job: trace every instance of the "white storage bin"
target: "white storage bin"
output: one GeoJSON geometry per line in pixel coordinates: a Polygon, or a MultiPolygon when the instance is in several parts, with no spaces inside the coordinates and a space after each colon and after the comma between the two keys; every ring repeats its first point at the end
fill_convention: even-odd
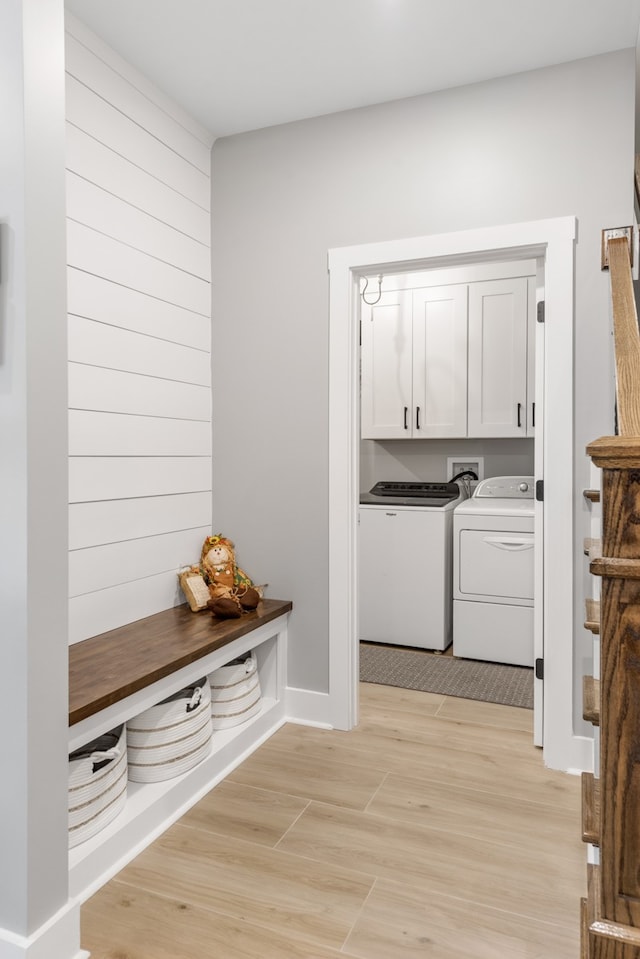
{"type": "Polygon", "coordinates": [[[259,713],[261,708],[261,691],[256,657],[253,652],[246,656],[235,660],[225,666],[218,669],[209,675],[211,690],[211,706],[212,724],[214,729],[226,729],[243,723],[259,713]]]}
{"type": "Polygon", "coordinates": [[[210,689],[206,677],[132,718],[127,725],[127,742],[130,780],[143,783],[163,781],[179,775],[194,767],[210,753],[212,730],[210,704],[210,689]]]}
{"type": "Polygon", "coordinates": [[[69,848],[73,847],[97,834],[118,815],[126,803],[127,785],[127,754],[125,725],[121,725],[116,729],[92,741],[69,756],[69,779],[68,796],[69,818],[69,848]]]}

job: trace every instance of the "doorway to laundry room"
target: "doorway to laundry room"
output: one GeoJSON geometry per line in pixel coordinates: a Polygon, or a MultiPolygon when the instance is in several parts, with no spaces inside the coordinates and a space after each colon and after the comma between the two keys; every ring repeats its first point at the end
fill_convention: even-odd
{"type": "MultiPolygon", "coordinates": [[[[378,468],[393,466],[400,478],[419,473],[415,451],[423,444],[431,446],[430,472],[419,477],[431,482],[449,483],[448,463],[482,464],[487,481],[487,460],[492,476],[516,476],[530,487],[526,479],[552,481],[553,496],[533,501],[535,541],[535,598],[528,612],[516,611],[521,617],[534,615],[537,638],[533,661],[539,660],[536,684],[536,740],[544,744],[553,764],[565,763],[573,744],[571,697],[567,697],[572,675],[571,642],[573,623],[572,594],[572,520],[561,503],[571,496],[572,469],[571,392],[573,289],[572,283],[574,218],[523,224],[333,250],[329,252],[331,321],[330,500],[331,664],[330,687],[336,723],[348,729],[357,722],[359,669],[358,562],[360,495],[382,478],[378,468]],[[515,411],[525,435],[494,435],[495,426],[482,421],[491,414],[491,403],[471,417],[477,432],[463,436],[445,432],[425,437],[360,437],[360,297],[365,285],[367,301],[385,293],[384,276],[407,278],[413,274],[429,274],[430,280],[462,279],[457,270],[477,271],[472,282],[489,283],[504,278],[481,276],[479,271],[504,265],[521,276],[526,260],[535,267],[527,276],[527,310],[533,296],[535,371],[528,374],[535,389],[515,411]],[[545,327],[537,322],[537,305],[546,286],[547,307],[559,321],[551,338],[552,352],[544,344],[545,327]],[[560,668],[547,676],[542,697],[543,660],[560,668]],[[552,419],[542,401],[551,394],[557,400],[552,419]],[[361,457],[361,442],[370,445],[361,457]],[[559,588],[559,570],[565,579],[559,588]],[[498,448],[509,441],[510,450],[498,448]]],[[[428,405],[412,403],[402,410],[400,429],[439,428],[428,405]]],[[[363,386],[363,423],[376,430],[385,416],[384,405],[366,412],[363,386]]],[[[461,405],[459,396],[449,397],[448,414],[461,405]]],[[[379,593],[384,596],[384,565],[379,566],[379,593]]],[[[483,371],[485,383],[489,383],[490,365],[483,371]]],[[[402,564],[410,579],[411,564],[402,564]]],[[[467,381],[467,424],[470,419],[467,381]]]]}
{"type": "Polygon", "coordinates": [[[542,476],[542,444],[535,450],[536,420],[543,422],[543,392],[536,393],[536,355],[543,366],[543,324],[537,322],[544,297],[544,259],[516,258],[383,273],[360,278],[360,416],[358,538],[358,610],[361,681],[533,709],[536,698],[534,743],[542,745],[542,677],[535,679],[534,664],[543,659],[542,617],[535,615],[535,476],[542,476]]]}

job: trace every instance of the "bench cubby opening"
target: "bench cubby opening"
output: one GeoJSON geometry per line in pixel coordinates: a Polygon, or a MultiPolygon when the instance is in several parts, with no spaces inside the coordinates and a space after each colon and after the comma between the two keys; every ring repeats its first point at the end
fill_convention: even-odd
{"type": "Polygon", "coordinates": [[[210,753],[196,766],[177,777],[159,783],[128,783],[127,802],[122,812],[97,835],[69,850],[69,895],[85,900],[208,792],[285,722],[287,623],[292,604],[287,601],[263,600],[257,610],[237,620],[214,621],[208,613],[192,613],[187,606],[177,607],[70,647],[69,753],[236,658],[253,651],[256,656],[262,694],[260,711],[245,723],[213,733],[210,753]]]}

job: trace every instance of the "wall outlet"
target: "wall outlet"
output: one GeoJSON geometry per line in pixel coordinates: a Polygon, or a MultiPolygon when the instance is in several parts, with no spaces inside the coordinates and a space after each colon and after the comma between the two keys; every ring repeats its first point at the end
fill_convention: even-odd
{"type": "Polygon", "coordinates": [[[462,456],[454,457],[447,457],[447,478],[449,479],[461,472],[467,470],[473,470],[477,475],[479,480],[484,479],[484,457],[462,456]]]}

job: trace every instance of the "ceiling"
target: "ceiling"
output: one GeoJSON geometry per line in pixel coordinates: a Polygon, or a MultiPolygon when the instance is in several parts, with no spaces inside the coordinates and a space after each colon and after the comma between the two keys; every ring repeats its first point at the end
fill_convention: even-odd
{"type": "Polygon", "coordinates": [[[636,46],[640,16],[640,0],[349,0],[64,0],[67,8],[217,137],[420,94],[636,46]]]}

